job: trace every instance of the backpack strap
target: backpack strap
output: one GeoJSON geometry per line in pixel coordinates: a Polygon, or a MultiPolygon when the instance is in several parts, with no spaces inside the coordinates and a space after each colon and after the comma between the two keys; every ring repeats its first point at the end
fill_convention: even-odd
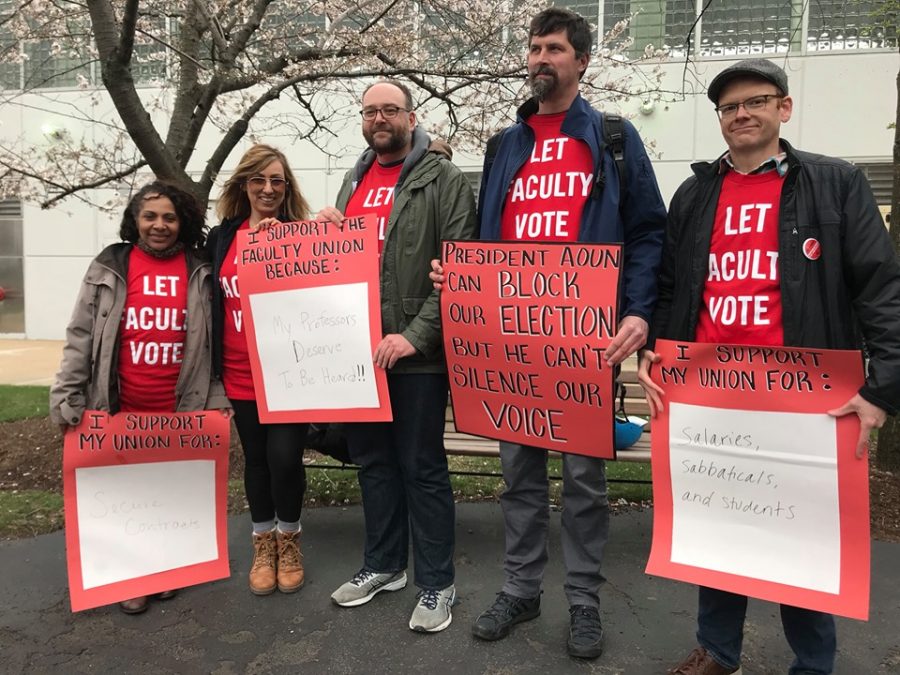
{"type": "MultiPolygon", "coordinates": [[[[625,138],[625,127],[623,118],[619,115],[598,113],[603,132],[603,140],[605,147],[610,153],[614,160],[619,181],[619,201],[620,207],[624,203],[626,195],[627,169],[624,152],[625,138]]],[[[598,176],[597,182],[602,191],[605,181],[598,176]]]]}

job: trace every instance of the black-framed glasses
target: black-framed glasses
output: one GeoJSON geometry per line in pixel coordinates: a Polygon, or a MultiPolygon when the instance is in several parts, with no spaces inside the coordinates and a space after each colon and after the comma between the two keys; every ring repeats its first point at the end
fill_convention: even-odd
{"type": "Polygon", "coordinates": [[[720,119],[729,118],[737,114],[738,108],[743,107],[748,112],[754,112],[762,110],[767,106],[769,99],[783,99],[785,95],[777,94],[766,94],[752,97],[740,102],[727,104],[716,107],[715,109],[720,119]]]}
{"type": "Polygon", "coordinates": [[[394,119],[401,111],[405,112],[409,112],[408,109],[392,105],[388,105],[380,108],[370,107],[372,108],[365,108],[360,111],[360,114],[364,120],[371,121],[375,119],[378,113],[381,113],[382,117],[386,120],[394,119]]]}
{"type": "Polygon", "coordinates": [[[254,190],[263,190],[268,182],[273,191],[280,191],[284,190],[287,184],[285,179],[276,177],[270,178],[259,176],[254,176],[247,179],[247,185],[254,190]]]}

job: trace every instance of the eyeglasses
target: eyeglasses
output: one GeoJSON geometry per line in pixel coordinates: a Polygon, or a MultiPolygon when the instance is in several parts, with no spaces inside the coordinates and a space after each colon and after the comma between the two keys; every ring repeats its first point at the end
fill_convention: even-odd
{"type": "Polygon", "coordinates": [[[729,118],[737,114],[738,108],[743,107],[748,112],[760,111],[766,107],[770,98],[780,99],[784,98],[784,95],[776,94],[768,94],[766,95],[754,96],[743,101],[735,103],[731,103],[716,107],[715,109],[720,119],[729,118]]]}
{"type": "Polygon", "coordinates": [[[378,113],[381,113],[383,118],[386,120],[394,119],[401,111],[405,112],[409,112],[409,109],[391,105],[380,108],[365,108],[359,112],[365,121],[371,121],[375,119],[378,113]]]}
{"type": "Polygon", "coordinates": [[[268,183],[274,192],[284,190],[287,184],[285,179],[276,177],[272,178],[268,178],[261,176],[254,176],[247,179],[247,185],[254,190],[263,190],[268,183]]]}

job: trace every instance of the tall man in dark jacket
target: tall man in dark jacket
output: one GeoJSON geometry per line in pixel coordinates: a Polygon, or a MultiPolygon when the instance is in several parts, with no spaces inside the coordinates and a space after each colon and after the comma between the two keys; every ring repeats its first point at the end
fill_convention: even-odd
{"type": "MultiPolygon", "coordinates": [[[[663,236],[665,210],[650,163],[636,129],[628,121],[623,125],[625,170],[620,177],[610,149],[604,146],[604,118],[579,95],[579,83],[588,65],[593,41],[587,20],[568,10],[552,8],[539,13],[530,24],[528,59],[529,80],[534,97],[519,108],[517,122],[489,141],[479,201],[480,238],[543,242],[624,242],[622,311],[617,333],[605,355],[614,366],[644,344],[656,295],[655,281],[663,236]]],[[[504,442],[499,446],[506,489],[500,498],[506,529],[505,582],[494,603],[473,623],[473,635],[484,640],[497,640],[508,635],[513,625],[539,616],[543,574],[547,561],[549,502],[546,450],[504,442]]],[[[609,517],[604,460],[567,453],[563,458],[562,550],[566,568],[565,591],[570,608],[569,654],[593,659],[602,653],[602,627],[599,614],[602,557],[608,534],[609,517]]],[[[433,280],[442,281],[438,265],[433,280]]]]}
{"type": "MultiPolygon", "coordinates": [[[[659,298],[651,327],[651,340],[656,337],[702,342],[800,346],[809,348],[858,349],[865,343],[870,359],[864,387],[832,415],[858,414],[861,426],[856,455],[863,458],[869,433],[900,407],[900,267],[866,179],[858,169],[841,160],[794,150],[780,135],[780,126],[791,118],[792,106],[786,73],[771,61],[750,58],[726,69],[713,80],[707,93],[716,108],[728,152],[714,162],[694,164],[694,175],[682,184],[671,202],[659,281],[659,298]],[[739,273],[732,263],[738,253],[763,263],[753,266],[754,274],[739,273]]],[[[700,586],[697,636],[699,645],[683,663],[668,672],[683,675],[724,675],[739,672],[747,597],[700,586]]],[[[789,673],[832,673],[836,647],[834,619],[830,614],[782,605],[781,614],[785,635],[796,656],[789,673]]],[[[662,405],[661,390],[649,379],[649,367],[659,359],[651,350],[643,352],[639,375],[654,413],[662,405]]]]}
{"type": "Polygon", "coordinates": [[[450,625],[455,594],[453,561],[455,510],[443,440],[448,383],[443,355],[438,295],[428,282],[429,261],[440,254],[440,240],[473,238],[475,219],[474,195],[466,179],[446,155],[446,144],[431,145],[427,134],[417,127],[411,92],[401,82],[386,80],[367,87],[362,97],[362,130],[369,147],[346,175],[334,207],[328,207],[318,214],[339,224],[343,215],[376,214],[379,231],[381,318],[384,336],[373,355],[374,364],[387,370],[393,422],[346,425],[350,456],[360,467],[359,477],[366,523],[365,555],[362,569],[332,594],[333,603],[350,608],[370,601],[380,591],[397,591],[407,585],[406,571],[410,534],[415,561],[415,584],[419,588],[418,601],[409,623],[411,630],[436,633],[450,625]]]}

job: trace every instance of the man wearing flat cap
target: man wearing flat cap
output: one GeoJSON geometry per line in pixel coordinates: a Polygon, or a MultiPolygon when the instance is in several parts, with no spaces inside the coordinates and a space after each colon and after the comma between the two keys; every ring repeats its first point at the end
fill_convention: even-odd
{"type": "MultiPolygon", "coordinates": [[[[638,375],[654,415],[664,404],[662,391],[648,376],[658,357],[652,350],[655,338],[726,344],[743,344],[838,349],[866,349],[869,359],[865,385],[832,416],[858,415],[862,426],[855,457],[864,458],[869,434],[900,408],[900,267],[870,188],[859,169],[842,160],[796,150],[780,136],[781,125],[790,121],[793,105],[785,72],[770,60],[749,58],[725,69],[714,78],[708,89],[728,151],[714,162],[693,164],[693,175],[681,185],[670,204],[659,282],[659,299],[651,323],[647,349],[643,351],[638,375]],[[767,262],[748,272],[723,273],[723,264],[737,253],[767,262]],[[724,314],[718,310],[728,298],[749,300],[750,311],[724,314]]],[[[667,672],[674,675],[727,675],[739,672],[747,597],[700,586],[697,637],[699,644],[683,662],[667,672]]],[[[836,648],[835,624],[832,615],[782,604],[781,615],[785,636],[796,657],[788,672],[792,675],[833,672],[836,648]]]]}

